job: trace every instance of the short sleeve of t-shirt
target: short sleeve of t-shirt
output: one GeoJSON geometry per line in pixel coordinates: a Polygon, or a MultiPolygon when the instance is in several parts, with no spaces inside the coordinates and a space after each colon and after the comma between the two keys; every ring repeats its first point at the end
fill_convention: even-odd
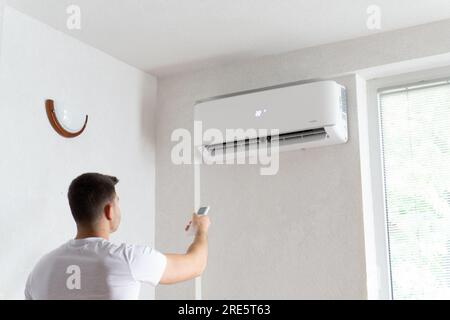
{"type": "Polygon", "coordinates": [[[32,275],[30,274],[27,279],[25,288],[24,292],[25,296],[25,300],[31,300],[33,299],[31,295],[31,277],[32,275]]]}
{"type": "Polygon", "coordinates": [[[133,277],[136,281],[139,281],[152,284],[153,286],[157,286],[159,283],[165,270],[167,259],[165,255],[155,249],[148,246],[140,245],[134,245],[128,247],[129,264],[131,273],[133,277]]]}

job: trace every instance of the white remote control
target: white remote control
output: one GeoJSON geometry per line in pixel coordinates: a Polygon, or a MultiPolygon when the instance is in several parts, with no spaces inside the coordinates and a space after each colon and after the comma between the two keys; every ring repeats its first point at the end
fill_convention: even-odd
{"type": "MultiPolygon", "coordinates": [[[[200,207],[197,213],[196,214],[200,216],[205,215],[207,215],[210,208],[209,206],[203,206],[205,207],[200,207]]],[[[188,236],[194,236],[196,233],[196,226],[193,224],[192,223],[189,227],[189,228],[187,231],[188,236]]]]}

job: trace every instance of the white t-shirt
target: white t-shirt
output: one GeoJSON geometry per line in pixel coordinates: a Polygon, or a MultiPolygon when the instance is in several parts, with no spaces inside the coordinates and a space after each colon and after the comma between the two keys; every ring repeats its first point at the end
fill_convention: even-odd
{"type": "Polygon", "coordinates": [[[104,239],[92,237],[83,239],[71,240],[60,247],[44,256],[37,264],[29,276],[26,284],[25,299],[41,300],[90,299],[138,299],[142,282],[157,286],[163,274],[167,261],[164,255],[151,247],[136,245],[116,245],[104,239]]]}

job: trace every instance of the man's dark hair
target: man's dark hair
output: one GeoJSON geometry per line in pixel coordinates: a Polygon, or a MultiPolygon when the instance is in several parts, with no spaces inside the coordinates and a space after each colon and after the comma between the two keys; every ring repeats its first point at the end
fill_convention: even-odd
{"type": "Polygon", "coordinates": [[[68,192],[68,199],[72,214],[77,224],[90,225],[97,222],[103,211],[105,205],[109,202],[113,200],[116,194],[115,190],[115,186],[119,181],[116,177],[95,173],[86,173],[76,177],[71,183],[68,192]]]}

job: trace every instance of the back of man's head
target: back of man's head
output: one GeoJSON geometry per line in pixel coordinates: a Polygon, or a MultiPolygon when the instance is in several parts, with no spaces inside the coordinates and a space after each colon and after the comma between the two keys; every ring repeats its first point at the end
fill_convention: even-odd
{"type": "Polygon", "coordinates": [[[68,192],[68,199],[72,214],[77,224],[85,226],[92,226],[99,220],[102,215],[105,205],[114,200],[116,195],[115,186],[119,181],[116,177],[95,173],[85,173],[74,179],[70,185],[68,192]]]}

